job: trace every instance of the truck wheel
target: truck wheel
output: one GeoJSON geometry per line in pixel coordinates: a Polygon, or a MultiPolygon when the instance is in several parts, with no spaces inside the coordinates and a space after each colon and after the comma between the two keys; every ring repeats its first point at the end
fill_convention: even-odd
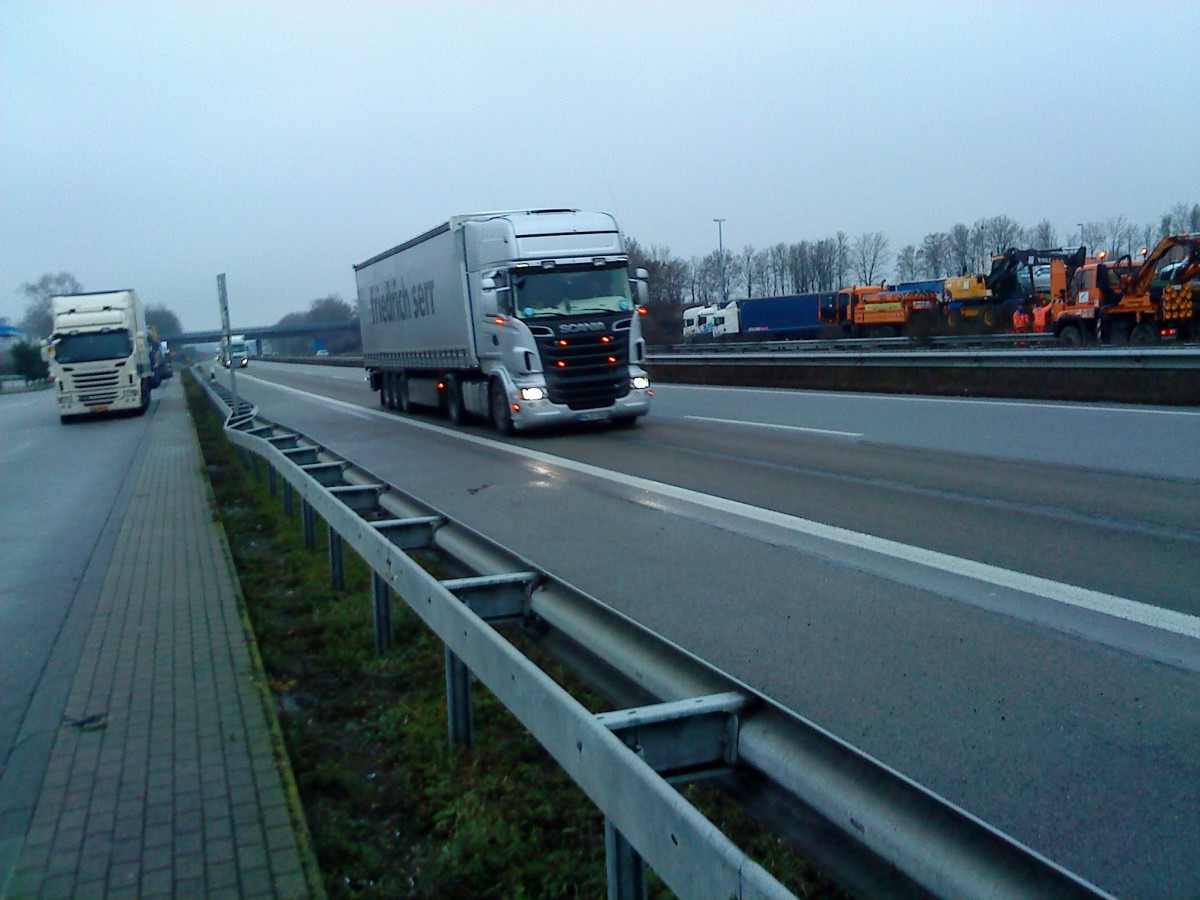
{"type": "Polygon", "coordinates": [[[382,406],[389,409],[393,407],[390,387],[391,379],[390,373],[385,372],[380,375],[379,386],[380,402],[382,406]]]}
{"type": "Polygon", "coordinates": [[[408,378],[406,373],[402,372],[396,374],[393,381],[395,402],[401,411],[406,414],[412,412],[412,405],[409,393],[408,378]]]}
{"type": "Polygon", "coordinates": [[[1081,346],[1083,342],[1082,333],[1077,325],[1067,325],[1059,332],[1058,339],[1060,345],[1066,347],[1076,347],[1081,346]]]}
{"type": "Polygon", "coordinates": [[[463,405],[462,388],[458,376],[451,374],[445,378],[445,390],[447,414],[451,423],[457,426],[463,424],[465,417],[465,411],[463,405]]]}
{"type": "Polygon", "coordinates": [[[492,423],[497,432],[503,436],[509,436],[513,434],[514,428],[507,397],[499,380],[492,380],[489,392],[489,404],[492,423]]]}
{"type": "Polygon", "coordinates": [[[135,413],[138,416],[144,415],[148,408],[150,403],[150,393],[151,389],[149,379],[143,379],[141,383],[141,397],[140,404],[135,413]]]}
{"type": "Polygon", "coordinates": [[[1129,344],[1139,346],[1145,346],[1157,343],[1158,337],[1154,327],[1150,323],[1142,322],[1135,326],[1132,330],[1129,337],[1129,344]]]}
{"type": "Polygon", "coordinates": [[[993,306],[989,306],[984,311],[981,318],[983,326],[989,330],[994,330],[1000,328],[1002,321],[1002,314],[1000,308],[993,306]]]}

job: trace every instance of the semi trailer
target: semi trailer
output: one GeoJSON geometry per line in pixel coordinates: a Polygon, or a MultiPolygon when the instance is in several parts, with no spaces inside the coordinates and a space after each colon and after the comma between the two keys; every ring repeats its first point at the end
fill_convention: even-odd
{"type": "Polygon", "coordinates": [[[564,423],[604,421],[619,425],[632,424],[649,411],[650,389],[639,317],[645,313],[646,273],[641,268],[630,276],[628,256],[617,224],[611,214],[552,209],[463,214],[354,266],[364,360],[372,391],[379,391],[382,405],[408,413],[415,404],[440,409],[457,425],[472,415],[488,419],[501,434],[564,423]]]}
{"type": "Polygon", "coordinates": [[[52,332],[44,349],[44,355],[55,383],[60,418],[65,423],[81,417],[124,411],[142,414],[149,406],[152,373],[147,327],[143,310],[133,289],[56,296],[51,299],[53,322],[52,332]]]}

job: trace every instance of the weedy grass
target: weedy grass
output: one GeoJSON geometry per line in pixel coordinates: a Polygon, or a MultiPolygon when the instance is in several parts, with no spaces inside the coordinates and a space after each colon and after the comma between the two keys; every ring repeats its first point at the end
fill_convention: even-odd
{"type": "MultiPolygon", "coordinates": [[[[428,898],[594,898],[606,895],[603,817],[551,758],[498,701],[477,682],[473,693],[476,746],[455,752],[448,746],[443,645],[401,601],[394,605],[395,645],[384,655],[374,652],[370,570],[348,547],[345,552],[346,590],[331,588],[325,528],[319,524],[316,551],[305,548],[299,515],[286,516],[281,497],[270,495],[265,477],[256,478],[227,439],[202,390],[185,376],[191,411],[262,657],[327,890],[331,897],[428,898]]],[[[778,840],[758,829],[724,795],[698,785],[687,788],[688,799],[800,897],[839,897],[839,891],[778,840]]],[[[589,708],[600,709],[598,701],[546,658],[538,661],[589,708]]],[[[670,892],[649,873],[650,897],[671,897],[670,892]]]]}

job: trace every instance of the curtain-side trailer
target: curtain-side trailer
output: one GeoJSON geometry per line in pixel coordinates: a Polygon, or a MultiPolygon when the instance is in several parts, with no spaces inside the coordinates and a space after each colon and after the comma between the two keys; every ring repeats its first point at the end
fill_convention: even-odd
{"type": "Polygon", "coordinates": [[[470,413],[490,420],[502,434],[560,423],[598,421],[630,425],[649,410],[650,389],[639,317],[644,310],[645,272],[639,269],[631,280],[628,257],[616,222],[610,214],[563,210],[532,210],[461,215],[354,267],[365,367],[383,405],[407,412],[414,403],[444,409],[457,425],[470,413]]]}

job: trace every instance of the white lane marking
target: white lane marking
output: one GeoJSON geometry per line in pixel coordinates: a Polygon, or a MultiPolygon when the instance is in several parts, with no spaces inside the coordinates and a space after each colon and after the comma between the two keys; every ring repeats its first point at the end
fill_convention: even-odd
{"type": "Polygon", "coordinates": [[[861,433],[807,427],[721,418],[702,416],[689,415],[682,418],[691,420],[702,421],[720,424],[727,424],[748,426],[771,429],[783,430],[855,438],[861,438],[865,435],[861,433]]]}
{"type": "MultiPolygon", "coordinates": [[[[870,393],[856,393],[850,395],[838,393],[839,399],[850,396],[892,400],[896,402],[987,405],[991,407],[1002,406],[1025,409],[1029,408],[1091,412],[1112,412],[1167,416],[1200,417],[1200,411],[1183,409],[1105,405],[1065,401],[1058,402],[1014,401],[986,398],[966,398],[870,393]]],[[[799,396],[828,398],[836,392],[809,391],[778,388],[756,388],[657,382],[653,386],[656,391],[695,390],[761,393],[777,396],[799,396]]]]}
{"type": "Polygon", "coordinates": [[[402,417],[259,379],[252,379],[268,386],[300,395],[340,409],[377,416],[391,422],[415,427],[553,466],[640,490],[910,563],[1117,618],[1187,637],[1200,639],[1200,617],[1112,595],[918,547],[675,486],[596,467],[592,465],[409,418],[402,417]]]}

